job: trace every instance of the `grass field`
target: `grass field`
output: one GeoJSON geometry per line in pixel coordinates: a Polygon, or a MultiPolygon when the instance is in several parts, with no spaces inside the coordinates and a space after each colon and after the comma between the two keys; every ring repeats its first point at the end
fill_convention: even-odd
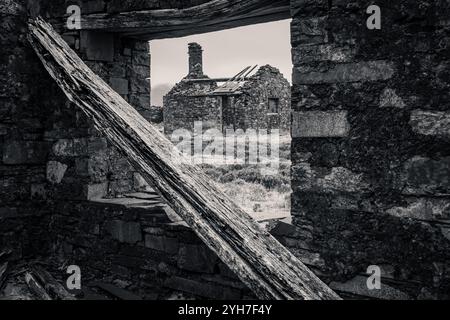
{"type": "Polygon", "coordinates": [[[264,169],[267,166],[263,164],[251,165],[225,165],[203,164],[202,167],[207,175],[217,182],[224,192],[234,200],[244,210],[259,220],[270,220],[275,218],[290,217],[290,197],[291,193],[290,180],[290,141],[289,137],[283,137],[280,141],[280,162],[279,169],[268,175],[264,169]]]}

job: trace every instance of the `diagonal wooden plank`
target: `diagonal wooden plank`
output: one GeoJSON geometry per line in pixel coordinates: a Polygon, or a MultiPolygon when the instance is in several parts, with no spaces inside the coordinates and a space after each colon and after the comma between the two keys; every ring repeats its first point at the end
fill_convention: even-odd
{"type": "Polygon", "coordinates": [[[92,72],[51,26],[40,18],[29,23],[29,41],[47,70],[70,100],[83,110],[101,132],[119,149],[127,155],[128,159],[147,181],[151,183],[210,249],[214,251],[259,298],[266,299],[340,299],[337,295],[284,247],[220,190],[200,169],[186,161],[169,140],[148,122],[118,94],[113,91],[99,76],[92,72]]]}

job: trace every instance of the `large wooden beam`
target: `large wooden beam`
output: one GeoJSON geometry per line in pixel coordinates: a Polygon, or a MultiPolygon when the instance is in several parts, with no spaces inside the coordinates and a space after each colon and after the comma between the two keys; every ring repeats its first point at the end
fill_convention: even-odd
{"type": "Polygon", "coordinates": [[[197,34],[253,24],[280,20],[290,18],[290,0],[213,0],[204,4],[189,8],[181,9],[147,10],[118,13],[92,14],[81,14],[81,30],[92,30],[121,33],[125,36],[147,40],[187,36],[193,34],[197,34]]]}
{"type": "Polygon", "coordinates": [[[197,167],[190,164],[166,137],[150,124],[118,94],[111,89],[103,80],[89,69],[86,65],[53,29],[43,19],[38,18],[29,24],[29,41],[49,73],[55,80],[70,100],[83,110],[101,132],[120,150],[125,154],[130,162],[159,192],[204,242],[208,247],[214,251],[259,298],[270,299],[338,299],[338,296],[274,238],[229,198],[197,167]]]}

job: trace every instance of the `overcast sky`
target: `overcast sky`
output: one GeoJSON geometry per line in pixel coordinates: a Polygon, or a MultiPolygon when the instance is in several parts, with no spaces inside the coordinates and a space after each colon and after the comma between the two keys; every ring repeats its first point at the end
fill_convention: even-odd
{"type": "Polygon", "coordinates": [[[155,40],[150,42],[152,61],[151,73],[152,91],[152,104],[158,104],[161,100],[161,84],[165,87],[174,85],[188,74],[188,43],[197,42],[202,46],[204,51],[203,55],[204,73],[210,77],[222,77],[233,76],[247,66],[256,64],[261,65],[269,64],[280,69],[286,78],[291,82],[292,67],[290,37],[290,19],[276,22],[261,24],[175,39],[155,40]]]}

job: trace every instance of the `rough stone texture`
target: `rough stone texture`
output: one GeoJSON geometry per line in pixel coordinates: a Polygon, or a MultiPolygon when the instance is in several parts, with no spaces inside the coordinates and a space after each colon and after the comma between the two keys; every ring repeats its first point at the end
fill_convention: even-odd
{"type": "Polygon", "coordinates": [[[412,112],[410,124],[414,132],[424,135],[431,136],[436,136],[446,138],[450,138],[450,112],[444,112],[428,111],[416,110],[412,112]]]}
{"type": "Polygon", "coordinates": [[[349,124],[347,120],[347,112],[345,111],[326,112],[320,111],[310,111],[306,112],[293,112],[292,137],[296,138],[317,137],[344,137],[348,135],[349,131],[349,124]]]}
{"type": "Polygon", "coordinates": [[[174,87],[164,98],[164,105],[163,109],[164,117],[164,129],[166,134],[171,134],[174,130],[184,129],[188,130],[192,134],[194,131],[194,123],[200,121],[203,123],[203,128],[206,129],[220,127],[221,123],[220,102],[217,98],[204,95],[217,87],[215,83],[207,83],[201,84],[189,82],[181,82],[174,87]]]}
{"type": "Polygon", "coordinates": [[[47,180],[52,183],[57,184],[61,183],[68,167],[67,165],[55,161],[51,161],[47,163],[47,180]]]}
{"type": "MultiPolygon", "coordinates": [[[[312,84],[335,83],[355,82],[364,81],[374,81],[390,79],[394,73],[393,66],[385,61],[371,61],[369,62],[365,62],[337,65],[331,68],[327,71],[302,73],[294,69],[293,80],[299,84],[312,84]]],[[[339,60],[330,56],[330,61],[339,60]]]]}
{"type": "Polygon", "coordinates": [[[393,107],[402,108],[406,106],[404,102],[401,97],[398,96],[394,90],[387,88],[386,88],[381,95],[380,100],[380,107],[393,107]]]}
{"type": "MultiPolygon", "coordinates": [[[[236,96],[234,101],[235,109],[236,128],[245,130],[250,129],[279,129],[283,131],[289,131],[291,126],[291,90],[289,82],[283,76],[278,69],[269,65],[261,67],[244,85],[241,89],[242,95],[236,96]],[[278,112],[274,114],[271,113],[269,102],[273,98],[278,99],[278,112]]],[[[225,128],[234,128],[231,126],[225,124],[225,128]]]]}
{"type": "MultiPolygon", "coordinates": [[[[30,14],[48,16],[63,16],[67,5],[62,1],[36,1],[10,0],[0,5],[0,44],[2,48],[0,56],[0,207],[28,213],[13,216],[9,214],[2,217],[3,231],[0,236],[0,247],[9,246],[14,248],[18,259],[23,252],[30,254],[35,247],[42,255],[48,246],[42,245],[39,251],[39,243],[48,236],[30,229],[38,226],[31,214],[42,215],[47,211],[37,208],[50,206],[42,201],[61,199],[83,200],[128,192],[134,189],[133,171],[123,156],[118,154],[93,127],[81,112],[70,105],[44,69],[26,40],[28,9],[30,14]],[[28,211],[24,206],[37,209],[28,211]],[[39,238],[28,241],[33,235],[39,238]]],[[[65,33],[65,38],[72,47],[77,50],[96,72],[106,80],[114,79],[110,84],[119,83],[118,90],[129,99],[138,110],[144,112],[149,109],[150,103],[148,78],[150,73],[150,58],[147,42],[128,40],[111,35],[71,31],[65,33]],[[126,81],[130,81],[129,91],[124,90],[126,81]]],[[[82,7],[94,12],[106,7],[101,1],[83,1],[82,7]]]]}
{"type": "Polygon", "coordinates": [[[195,43],[190,43],[189,46],[189,72],[188,77],[196,78],[200,78],[203,77],[203,50],[201,46],[199,44],[195,43]]]}
{"type": "Polygon", "coordinates": [[[420,195],[432,195],[436,196],[441,195],[446,195],[450,193],[450,157],[447,157],[436,160],[426,157],[416,156],[404,162],[403,170],[400,172],[395,180],[396,186],[400,188],[403,194],[420,195]]]}
{"type": "Polygon", "coordinates": [[[142,234],[141,225],[136,222],[126,222],[118,220],[114,220],[109,222],[106,228],[114,240],[124,243],[134,244],[142,240],[142,234]]]}
{"type": "Polygon", "coordinates": [[[251,293],[201,241],[188,227],[180,223],[172,223],[162,208],[155,207],[152,212],[145,208],[138,208],[131,199],[113,199],[94,202],[61,202],[55,206],[50,231],[55,250],[54,254],[62,258],[71,257],[71,263],[79,265],[85,273],[100,279],[106,279],[110,282],[119,281],[130,284],[128,289],[143,296],[149,293],[156,294],[159,299],[165,299],[175,292],[181,292],[195,298],[241,299],[245,296],[252,297],[251,293]]]}
{"type": "MultiPolygon", "coordinates": [[[[278,237],[322,278],[350,297],[373,296],[363,290],[361,275],[370,264],[389,265],[390,273],[382,279],[394,297],[427,298],[449,298],[450,287],[449,246],[449,167],[448,114],[450,106],[449,1],[377,1],[382,10],[382,31],[368,31],[365,26],[365,10],[372,1],[291,0],[294,75],[292,106],[296,112],[346,112],[349,130],[345,136],[295,138],[292,145],[293,183],[292,209],[294,226],[287,228],[277,227],[278,237]]],[[[62,17],[65,13],[65,0],[38,1],[6,0],[0,4],[0,211],[0,248],[13,248],[14,259],[43,255],[55,249],[62,258],[72,257],[95,274],[131,279],[142,290],[149,287],[171,290],[175,288],[196,296],[238,298],[243,297],[241,285],[220,262],[215,265],[214,274],[205,265],[195,265],[207,273],[185,270],[185,244],[194,246],[197,255],[204,257],[199,239],[183,227],[154,221],[154,217],[139,218],[123,209],[108,209],[78,200],[124,192],[135,186],[145,187],[121,155],[117,154],[77,109],[68,104],[44,70],[25,40],[27,13],[62,17]],[[56,187],[47,181],[47,163],[54,161],[68,167],[63,178],[56,187]],[[119,226],[129,225],[115,239],[107,230],[108,221],[120,221],[119,226]],[[142,239],[138,239],[137,225],[142,226],[142,239]],[[162,246],[156,247],[158,237],[163,237],[162,246]]],[[[92,69],[106,80],[113,78],[129,81],[128,93],[122,93],[144,116],[150,103],[148,78],[150,61],[146,43],[115,36],[103,45],[115,49],[92,52],[93,44],[85,48],[79,32],[70,31],[64,37],[86,60],[98,58],[89,62],[92,69]]],[[[96,1],[80,1],[84,12],[118,12],[144,8],[151,9],[184,8],[207,1],[96,1]]]]}
{"type": "Polygon", "coordinates": [[[39,253],[45,254],[48,246],[43,244],[47,238],[46,231],[39,228],[39,221],[44,220],[47,213],[45,204],[39,202],[45,198],[45,194],[42,190],[46,183],[46,163],[50,145],[44,139],[46,121],[55,106],[64,102],[50,78],[42,75],[43,73],[38,61],[29,46],[25,37],[27,17],[25,1],[15,0],[7,0],[0,3],[0,163],[0,252],[6,247],[13,249],[13,260],[39,253]],[[33,200],[37,201],[30,210],[29,205],[33,200]]]}
{"type": "Polygon", "coordinates": [[[224,131],[228,129],[281,129],[287,132],[290,128],[290,84],[277,69],[268,65],[262,67],[237,90],[228,95],[212,95],[213,91],[218,88],[218,83],[214,81],[198,82],[184,81],[191,79],[209,79],[203,74],[201,48],[198,44],[190,44],[189,51],[189,74],[164,97],[164,125],[166,134],[170,134],[176,129],[186,129],[193,133],[195,121],[202,121],[204,130],[213,128],[224,131]],[[278,106],[278,112],[271,112],[268,99],[275,99],[278,106]],[[226,97],[228,102],[224,104],[226,97]]]}
{"type": "Polygon", "coordinates": [[[293,0],[291,6],[293,16],[292,33],[294,72],[292,103],[295,114],[305,115],[326,114],[346,114],[347,127],[339,117],[315,117],[315,124],[300,118],[305,133],[322,133],[326,128],[328,134],[297,135],[292,144],[292,207],[293,223],[299,229],[279,236],[281,240],[325,279],[333,280],[333,286],[346,298],[362,297],[381,298],[364,290],[363,277],[369,265],[389,265],[393,271],[392,279],[384,279],[383,298],[448,298],[450,291],[450,243],[448,233],[450,146],[448,138],[450,101],[449,3],[445,1],[378,1],[382,14],[382,29],[371,31],[366,28],[366,10],[372,1],[315,1],[293,0]],[[332,135],[336,127],[346,127],[345,134],[332,135]]]}

